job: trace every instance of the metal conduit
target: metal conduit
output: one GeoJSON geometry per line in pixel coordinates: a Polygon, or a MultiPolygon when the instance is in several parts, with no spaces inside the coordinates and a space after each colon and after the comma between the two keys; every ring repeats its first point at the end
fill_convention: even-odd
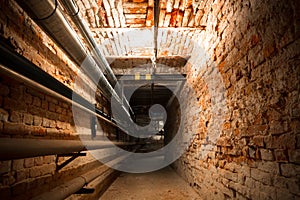
{"type": "Polygon", "coordinates": [[[103,116],[101,111],[94,107],[94,105],[89,102],[78,94],[60,82],[32,63],[22,56],[18,54],[0,41],[0,72],[7,76],[21,80],[36,88],[40,89],[54,96],[64,100],[90,113],[95,115],[103,120],[110,123],[111,125],[118,126],[111,121],[103,116]]]}
{"type": "MultiPolygon", "coordinates": [[[[44,71],[38,67],[21,55],[12,50],[12,48],[1,42],[0,43],[0,61],[0,73],[3,73],[8,76],[24,81],[29,84],[48,93],[66,101],[98,117],[114,126],[118,127],[125,132],[128,130],[121,127],[114,123],[116,119],[105,116],[103,116],[104,113],[98,109],[92,104],[75,92],[44,71]]],[[[123,117],[125,117],[123,111],[123,117]]]]}
{"type": "Polygon", "coordinates": [[[104,178],[109,175],[109,172],[113,170],[111,169],[110,169],[104,165],[101,166],[93,170],[82,175],[54,188],[50,191],[42,194],[33,198],[32,200],[50,200],[48,199],[62,200],[73,194],[79,190],[90,182],[101,176],[104,176],[104,178]]]}
{"type": "Polygon", "coordinates": [[[158,43],[157,39],[158,35],[159,16],[160,10],[159,0],[154,0],[154,16],[153,14],[154,20],[153,18],[154,22],[154,55],[152,59],[152,63],[153,67],[152,70],[152,74],[155,74],[156,72],[156,68],[157,68],[156,64],[158,55],[158,43]]]}
{"type": "Polygon", "coordinates": [[[103,87],[99,88],[108,99],[113,98],[121,105],[122,111],[125,115],[131,119],[130,113],[128,111],[122,104],[122,102],[116,92],[109,83],[104,75],[91,55],[86,53],[87,51],[84,47],[77,35],[77,34],[72,28],[63,15],[60,8],[55,1],[47,0],[39,1],[41,0],[16,0],[19,4],[47,34],[69,55],[75,62],[78,66],[85,65],[81,67],[84,71],[91,79],[96,85],[100,85],[103,87]]]}
{"type": "Polygon", "coordinates": [[[82,18],[79,13],[79,9],[75,2],[72,1],[74,0],[60,0],[60,1],[62,5],[69,15],[72,20],[79,29],[79,30],[85,39],[91,49],[91,50],[95,50],[91,53],[94,53],[99,65],[103,71],[103,72],[107,72],[107,76],[109,81],[111,81],[113,87],[117,82],[117,80],[113,72],[104,56],[102,54],[98,46],[93,38],[92,34],[89,28],[85,22],[82,18]]]}
{"type": "Polygon", "coordinates": [[[102,149],[106,148],[110,148],[114,145],[123,146],[136,145],[136,143],[122,142],[95,141],[91,140],[92,141],[86,141],[85,140],[83,144],[81,140],[61,140],[39,139],[3,138],[1,138],[0,143],[0,159],[1,161],[5,160],[9,160],[41,156],[52,155],[57,155],[83,151],[88,150],[102,149]]]}
{"type": "MultiPolygon", "coordinates": [[[[120,96],[122,95],[121,92],[121,88],[118,87],[120,86],[115,84],[117,84],[117,79],[107,61],[93,37],[92,33],[89,28],[85,21],[81,16],[79,12],[79,8],[73,0],[59,0],[64,8],[67,12],[72,20],[79,30],[81,34],[82,34],[86,41],[92,51],[92,53],[94,56],[95,60],[102,70],[102,71],[107,73],[107,78],[120,96]]],[[[127,100],[124,97],[124,101],[126,108],[130,109],[130,111],[133,115],[133,112],[127,100]]]]}
{"type": "MultiPolygon", "coordinates": [[[[49,199],[62,200],[73,194],[92,181],[101,176],[105,177],[105,173],[109,173],[109,170],[106,165],[103,165],[82,175],[69,181],[66,183],[61,185],[54,188],[50,191],[42,194],[33,198],[32,200],[47,200],[49,199]]],[[[120,163],[131,155],[126,154],[121,156],[120,156],[106,163],[108,166],[112,166],[116,165],[120,163]]],[[[132,151],[135,152],[138,147],[137,147],[132,151]]]]}
{"type": "MultiPolygon", "coordinates": [[[[2,55],[0,58],[0,74],[20,80],[32,86],[75,105],[84,110],[104,120],[114,126],[118,126],[111,121],[101,115],[100,111],[96,108],[93,112],[94,106],[78,94],[75,94],[76,98],[72,100],[72,95],[73,91],[57,80],[39,68],[22,56],[18,54],[5,45],[1,43],[0,48],[0,54],[2,55]]],[[[0,143],[0,152],[1,150],[0,160],[7,160],[24,158],[48,155],[62,154],[81,151],[88,149],[97,149],[108,148],[114,145],[126,146],[131,145],[135,145],[136,143],[115,142],[111,143],[96,141],[87,142],[87,145],[83,145],[81,141],[67,140],[54,140],[20,139],[1,138],[0,143]]]]}

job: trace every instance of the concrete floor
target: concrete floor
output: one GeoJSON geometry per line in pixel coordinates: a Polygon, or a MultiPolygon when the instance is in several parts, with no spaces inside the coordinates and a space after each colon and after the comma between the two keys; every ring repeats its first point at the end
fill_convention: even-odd
{"type": "Polygon", "coordinates": [[[122,173],[103,195],[99,200],[170,200],[199,200],[201,199],[197,193],[179,176],[169,167],[150,173],[136,174],[122,173]]]}

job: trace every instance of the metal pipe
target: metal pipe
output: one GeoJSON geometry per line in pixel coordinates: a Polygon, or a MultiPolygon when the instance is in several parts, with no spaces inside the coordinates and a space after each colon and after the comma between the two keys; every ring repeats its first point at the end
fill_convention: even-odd
{"type": "Polygon", "coordinates": [[[120,142],[96,141],[92,140],[83,142],[79,140],[66,140],[32,139],[8,138],[0,138],[0,159],[1,161],[5,160],[9,160],[42,156],[51,155],[55,155],[64,154],[89,150],[102,149],[106,148],[110,148],[114,145],[123,146],[136,145],[136,143],[120,142]]]}
{"type": "Polygon", "coordinates": [[[63,84],[39,68],[22,56],[18,54],[4,45],[5,44],[0,43],[0,59],[0,73],[4,73],[2,74],[16,79],[24,81],[33,87],[37,88],[76,106],[98,117],[114,126],[118,126],[108,119],[101,115],[100,111],[92,104],[63,84]],[[24,67],[18,67],[22,65],[24,67]],[[76,97],[74,99],[71,97],[76,97]]]}
{"type": "Polygon", "coordinates": [[[158,46],[157,42],[158,43],[157,39],[158,33],[159,17],[160,12],[159,1],[160,0],[155,0],[154,3],[154,16],[153,14],[154,20],[154,55],[152,59],[152,63],[153,67],[152,74],[155,74],[156,72],[156,67],[157,69],[156,63],[158,55],[158,46]]]}
{"type": "MultiPolygon", "coordinates": [[[[78,66],[82,66],[81,68],[91,79],[96,85],[100,85],[103,87],[99,88],[108,99],[113,98],[120,104],[122,103],[118,95],[99,68],[92,56],[86,53],[87,51],[84,46],[81,42],[76,33],[72,28],[63,15],[60,8],[53,1],[49,0],[39,1],[41,0],[16,0],[19,4],[28,14],[32,16],[33,20],[57,43],[75,62],[78,66]]],[[[124,113],[131,119],[131,117],[127,109],[122,106],[121,107],[124,113]]]]}
{"type": "Polygon", "coordinates": [[[93,38],[92,34],[89,28],[85,22],[80,15],[78,6],[76,4],[73,0],[60,0],[61,3],[64,8],[68,13],[70,17],[81,33],[85,39],[87,43],[93,52],[98,62],[97,62],[103,71],[103,72],[107,72],[107,76],[109,81],[111,81],[113,87],[117,82],[117,80],[113,72],[104,56],[102,54],[98,46],[93,38]]]}
{"type": "MultiPolygon", "coordinates": [[[[114,171],[106,166],[112,166],[116,165],[120,163],[131,155],[132,154],[124,154],[126,155],[119,156],[116,158],[99,167],[76,178],[51,190],[51,191],[44,193],[32,199],[35,200],[47,200],[49,199],[62,200],[73,194],[92,181],[101,176],[107,177],[106,172],[111,171],[109,170],[114,171]]],[[[135,152],[136,150],[139,146],[132,151],[135,152]]]]}
{"type": "Polygon", "coordinates": [[[48,199],[62,200],[73,194],[79,190],[90,182],[99,177],[102,176],[105,178],[108,177],[113,170],[104,165],[101,166],[95,169],[69,181],[55,188],[48,192],[42,194],[33,198],[32,200],[50,200],[48,199]]]}
{"type": "MultiPolygon", "coordinates": [[[[73,0],[59,0],[66,11],[69,13],[70,17],[79,30],[81,34],[82,34],[90,48],[98,65],[102,70],[102,71],[107,73],[107,78],[115,89],[116,90],[117,88],[117,93],[119,93],[119,97],[122,96],[121,91],[121,90],[117,84],[117,80],[112,70],[107,61],[93,37],[92,33],[89,28],[85,21],[81,16],[79,12],[79,8],[73,0]]],[[[130,109],[130,111],[133,115],[133,112],[127,100],[124,97],[124,101],[126,108],[130,109]]]]}

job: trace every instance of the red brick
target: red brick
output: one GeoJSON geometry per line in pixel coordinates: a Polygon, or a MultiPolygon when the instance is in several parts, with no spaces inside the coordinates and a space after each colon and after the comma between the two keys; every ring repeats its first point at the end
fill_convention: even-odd
{"type": "Polygon", "coordinates": [[[262,171],[276,175],[279,175],[280,172],[279,167],[279,163],[275,162],[267,161],[260,161],[262,162],[257,162],[257,168],[262,171]]]}
{"type": "Polygon", "coordinates": [[[30,94],[26,93],[24,95],[24,100],[26,104],[31,105],[32,103],[32,96],[30,94]]]}
{"type": "Polygon", "coordinates": [[[281,175],[287,177],[295,177],[299,175],[300,173],[300,167],[299,165],[291,164],[286,164],[282,163],[280,166],[281,171],[281,175]]]}
{"type": "Polygon", "coordinates": [[[37,116],[33,116],[33,125],[37,126],[41,126],[43,121],[41,120],[43,120],[42,117],[37,116]]]}
{"type": "Polygon", "coordinates": [[[27,111],[27,107],[25,103],[25,102],[13,100],[14,99],[5,98],[4,101],[4,108],[7,109],[18,111],[26,112],[27,111]]]}
{"type": "Polygon", "coordinates": [[[292,111],[292,117],[295,118],[300,118],[300,108],[294,108],[292,111]]]}
{"type": "Polygon", "coordinates": [[[28,132],[26,131],[25,130],[25,125],[23,124],[14,123],[8,122],[4,122],[3,127],[3,132],[6,134],[11,134],[16,135],[25,134],[28,132]]]}
{"type": "Polygon", "coordinates": [[[50,120],[50,127],[53,128],[57,127],[57,122],[54,120],[50,120]]]}
{"type": "Polygon", "coordinates": [[[276,135],[284,133],[288,131],[287,123],[286,122],[278,121],[272,121],[270,124],[270,133],[274,135],[276,135]]]}
{"type": "Polygon", "coordinates": [[[264,172],[260,170],[253,168],[251,168],[251,176],[253,179],[258,181],[262,183],[267,185],[271,185],[272,182],[271,177],[272,177],[270,173],[264,172]]]}
{"type": "Polygon", "coordinates": [[[282,118],[282,114],[281,114],[277,111],[271,108],[267,111],[267,115],[268,121],[279,120],[283,119],[282,118]]]}
{"type": "Polygon", "coordinates": [[[60,129],[63,129],[64,127],[64,123],[59,121],[56,121],[56,127],[60,129]]]}
{"type": "Polygon", "coordinates": [[[35,178],[41,176],[41,170],[37,167],[33,167],[35,168],[30,168],[29,171],[29,177],[31,178],[35,178]]]}
{"type": "Polygon", "coordinates": [[[42,99],[44,99],[44,94],[38,91],[34,90],[30,88],[27,88],[27,92],[33,96],[34,97],[38,97],[42,99]]]}
{"type": "Polygon", "coordinates": [[[2,185],[11,185],[15,183],[16,182],[14,176],[13,177],[14,173],[6,173],[8,174],[3,174],[1,177],[1,181],[2,185]]]}
{"type": "Polygon", "coordinates": [[[253,125],[247,128],[248,137],[249,136],[251,136],[260,134],[264,134],[268,127],[267,125],[253,125]]]}
{"type": "Polygon", "coordinates": [[[56,110],[56,105],[55,104],[50,102],[49,105],[49,111],[55,112],[56,110]]]}
{"type": "Polygon", "coordinates": [[[300,150],[300,134],[299,134],[296,136],[297,140],[296,138],[297,144],[297,148],[299,148],[300,150]]]}
{"type": "Polygon", "coordinates": [[[16,173],[16,181],[19,182],[24,180],[28,178],[29,173],[28,169],[21,169],[23,170],[18,170],[16,173]]]}
{"type": "Polygon", "coordinates": [[[261,159],[263,160],[270,161],[274,161],[274,159],[273,152],[271,150],[265,149],[261,149],[260,151],[261,159]]]}
{"type": "Polygon", "coordinates": [[[62,113],[62,109],[60,105],[59,107],[57,104],[55,111],[57,113],[61,114],[62,113]]]}
{"type": "Polygon", "coordinates": [[[58,119],[63,122],[70,122],[71,120],[71,118],[66,115],[59,115],[59,118],[58,119]]]}
{"type": "Polygon", "coordinates": [[[46,111],[45,110],[35,106],[31,105],[29,106],[28,107],[28,112],[33,115],[44,116],[46,111]]]}
{"type": "Polygon", "coordinates": [[[294,150],[288,150],[289,160],[289,161],[293,163],[300,164],[300,149],[296,149],[294,150]]]}
{"type": "Polygon", "coordinates": [[[11,112],[10,117],[10,121],[16,123],[22,123],[23,121],[23,114],[15,111],[11,111],[10,114],[11,112]]]}
{"type": "Polygon", "coordinates": [[[54,173],[56,169],[56,165],[55,163],[51,163],[51,164],[44,165],[40,167],[41,175],[54,174],[54,173]]]}
{"type": "Polygon", "coordinates": [[[292,131],[297,134],[300,134],[300,118],[298,119],[293,119],[290,124],[291,128],[292,131]]]}
{"type": "Polygon", "coordinates": [[[8,121],[8,117],[9,115],[7,111],[1,108],[0,109],[0,120],[3,121],[8,121]]]}
{"type": "Polygon", "coordinates": [[[48,106],[48,102],[45,100],[43,100],[41,104],[42,109],[48,110],[50,108],[48,106]]]}
{"type": "Polygon", "coordinates": [[[62,109],[61,114],[64,115],[68,114],[67,113],[67,110],[63,108],[62,109]]]}
{"type": "Polygon", "coordinates": [[[54,128],[48,128],[47,130],[47,134],[52,135],[50,136],[55,135],[53,136],[58,135],[59,135],[60,131],[58,129],[54,128]]]}
{"type": "Polygon", "coordinates": [[[264,146],[264,139],[263,141],[264,137],[262,136],[254,136],[253,139],[253,143],[255,146],[262,147],[264,146]]]}
{"type": "Polygon", "coordinates": [[[296,143],[296,141],[295,136],[294,136],[290,134],[282,134],[284,135],[276,136],[268,136],[264,137],[264,143],[266,144],[266,148],[271,149],[295,149],[296,143]]]}
{"type": "Polygon", "coordinates": [[[33,116],[30,114],[25,113],[24,116],[24,123],[28,125],[32,125],[33,123],[33,116]]]}
{"type": "Polygon", "coordinates": [[[66,103],[62,103],[62,107],[68,109],[69,109],[69,105],[66,103]]]}
{"type": "Polygon", "coordinates": [[[59,119],[59,114],[55,113],[56,112],[51,112],[47,111],[46,114],[46,116],[48,119],[55,120],[59,119]]]}
{"type": "Polygon", "coordinates": [[[24,168],[24,159],[16,159],[18,160],[13,160],[12,163],[12,170],[19,170],[24,168]]]}
{"type": "Polygon", "coordinates": [[[217,145],[220,146],[228,146],[228,147],[232,146],[231,143],[230,138],[228,137],[222,137],[217,140],[217,145]]]}
{"type": "Polygon", "coordinates": [[[24,161],[24,166],[25,168],[29,168],[34,166],[34,158],[25,158],[24,161]]]}
{"type": "Polygon", "coordinates": [[[8,173],[11,169],[11,161],[0,161],[0,174],[8,173]]]}
{"type": "Polygon", "coordinates": [[[10,97],[15,100],[19,101],[23,99],[24,95],[23,97],[23,92],[24,88],[20,86],[14,86],[16,87],[11,87],[10,90],[10,97]]]}
{"type": "Polygon", "coordinates": [[[35,165],[39,165],[37,166],[43,165],[43,163],[44,157],[40,156],[41,157],[35,157],[34,160],[35,165]]]}
{"type": "Polygon", "coordinates": [[[43,163],[45,164],[49,164],[54,162],[55,160],[55,156],[51,155],[47,156],[44,156],[43,163]]]}
{"type": "Polygon", "coordinates": [[[0,95],[7,96],[9,93],[10,92],[9,87],[0,83],[0,95]]]}
{"type": "Polygon", "coordinates": [[[58,100],[52,97],[48,96],[45,97],[45,98],[47,101],[52,103],[56,105],[58,104],[58,100]]]}
{"type": "Polygon", "coordinates": [[[274,152],[275,156],[275,160],[278,162],[288,162],[287,153],[285,150],[276,149],[274,152]]]}
{"type": "Polygon", "coordinates": [[[33,105],[39,107],[41,107],[41,99],[38,97],[33,97],[33,105]]]}
{"type": "Polygon", "coordinates": [[[31,134],[37,136],[42,136],[46,135],[46,128],[37,126],[38,127],[31,127],[31,134]]]}

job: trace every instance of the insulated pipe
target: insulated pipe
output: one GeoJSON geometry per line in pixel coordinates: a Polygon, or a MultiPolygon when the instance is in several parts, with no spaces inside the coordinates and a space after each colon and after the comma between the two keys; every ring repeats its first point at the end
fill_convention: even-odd
{"type": "MultiPolygon", "coordinates": [[[[69,99],[67,96],[63,95],[57,91],[52,90],[37,82],[18,73],[12,70],[5,67],[0,64],[0,75],[4,75],[15,79],[20,81],[21,80],[27,84],[33,87],[43,91],[49,94],[73,105],[87,112],[96,116],[97,117],[113,126],[118,127],[117,125],[110,120],[101,115],[96,112],[96,113],[90,109],[92,108],[87,108],[86,105],[81,104],[79,103],[83,103],[83,98],[77,102],[73,100],[69,97],[69,99]]],[[[59,84],[59,88],[63,89],[62,88],[67,87],[55,79],[59,84]]],[[[1,50],[1,45],[0,47],[0,54],[4,52],[2,51],[1,50]]],[[[51,86],[55,85],[52,81],[51,86]]],[[[28,69],[27,65],[25,69],[28,69]]],[[[78,95],[77,100],[80,96],[78,95]]],[[[0,58],[0,62],[1,64],[1,60],[0,58]]],[[[25,67],[25,65],[22,66],[25,67]]],[[[6,59],[8,58],[7,56],[6,59]]]]}
{"type": "MultiPolygon", "coordinates": [[[[71,180],[59,186],[58,186],[50,191],[42,194],[33,198],[32,200],[47,200],[49,199],[62,200],[73,194],[92,181],[101,176],[105,177],[109,176],[112,169],[111,169],[106,166],[112,166],[116,165],[120,163],[128,157],[131,155],[126,154],[124,155],[118,156],[118,157],[106,163],[106,165],[103,165],[78,177],[71,180]]],[[[133,150],[136,151],[137,147],[133,150]]]]}
{"type": "Polygon", "coordinates": [[[92,34],[89,28],[82,17],[80,16],[78,7],[73,0],[60,0],[60,1],[62,5],[69,15],[72,20],[75,24],[85,39],[95,56],[97,62],[103,71],[103,72],[107,72],[107,76],[109,81],[111,82],[113,86],[117,83],[117,80],[113,72],[104,56],[102,54],[97,44],[93,38],[92,34]]]}
{"type": "MultiPolygon", "coordinates": [[[[96,85],[101,84],[99,85],[104,86],[100,88],[108,99],[113,98],[121,105],[122,104],[122,103],[118,95],[99,68],[92,56],[87,54],[87,50],[86,50],[78,37],[76,32],[72,28],[63,15],[58,5],[57,0],[52,1],[50,0],[16,0],[19,4],[33,19],[38,25],[44,29],[44,30],[79,66],[84,65],[81,69],[87,74],[96,85]]],[[[131,119],[131,117],[127,109],[122,106],[121,107],[124,114],[131,119]]]]}
{"type": "Polygon", "coordinates": [[[110,175],[113,171],[113,170],[109,168],[104,165],[101,166],[95,169],[69,181],[55,188],[48,192],[42,194],[33,198],[32,200],[50,200],[48,199],[62,200],[73,194],[79,190],[90,182],[101,176],[103,176],[104,179],[110,175]]]}
{"type": "MultiPolygon", "coordinates": [[[[121,89],[116,85],[117,83],[117,79],[114,74],[106,59],[99,48],[99,47],[93,37],[92,33],[89,28],[85,21],[81,16],[79,12],[79,8],[73,0],[59,0],[64,8],[67,12],[72,20],[79,30],[80,32],[83,36],[88,44],[97,63],[101,68],[103,72],[106,72],[107,78],[110,82],[112,86],[112,87],[117,88],[117,92],[121,97],[121,89]]],[[[130,110],[133,115],[133,112],[126,98],[124,102],[126,107],[130,109],[130,110]]]]}
{"type": "Polygon", "coordinates": [[[92,150],[99,149],[110,148],[114,145],[124,146],[129,145],[135,145],[135,143],[119,142],[95,141],[84,141],[84,143],[79,140],[63,140],[31,139],[9,138],[0,138],[0,159],[1,161],[5,160],[9,160],[41,156],[65,154],[69,153],[78,152],[86,150],[92,150]]]}

